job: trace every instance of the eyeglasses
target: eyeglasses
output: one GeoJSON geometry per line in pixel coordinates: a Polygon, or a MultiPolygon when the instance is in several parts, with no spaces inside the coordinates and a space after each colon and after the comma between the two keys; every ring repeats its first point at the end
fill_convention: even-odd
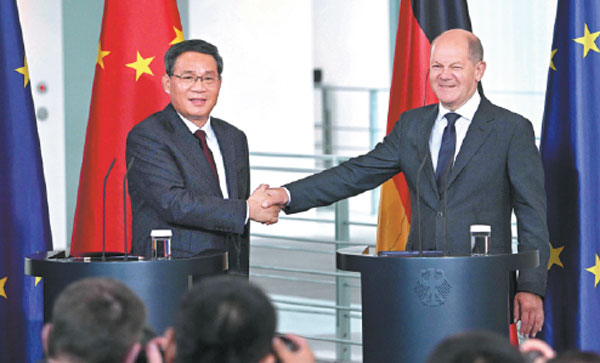
{"type": "Polygon", "coordinates": [[[220,77],[212,75],[201,76],[197,76],[192,74],[186,74],[182,75],[172,75],[178,78],[183,86],[188,87],[194,85],[199,79],[205,87],[212,87],[216,86],[217,82],[220,78],[220,77]]]}

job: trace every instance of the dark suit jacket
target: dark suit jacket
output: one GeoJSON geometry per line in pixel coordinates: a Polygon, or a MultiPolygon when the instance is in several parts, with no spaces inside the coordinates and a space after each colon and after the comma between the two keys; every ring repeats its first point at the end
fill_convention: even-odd
{"type": "MultiPolygon", "coordinates": [[[[539,249],[540,253],[540,267],[521,271],[516,290],[532,292],[541,296],[545,295],[549,241],[546,219],[546,200],[543,182],[543,169],[540,156],[535,144],[534,134],[531,123],[521,116],[494,105],[483,97],[448,177],[447,220],[447,249],[450,254],[465,255],[470,253],[470,224],[491,224],[492,238],[491,253],[509,253],[511,249],[511,212],[513,208],[517,219],[519,246],[520,251],[539,249]]],[[[428,144],[432,127],[438,112],[438,105],[430,105],[403,113],[393,130],[370,152],[318,174],[286,185],[291,195],[291,202],[285,211],[290,214],[317,206],[326,205],[376,187],[400,171],[404,173],[409,187],[413,212],[407,249],[418,249],[419,233],[417,226],[421,223],[422,239],[425,250],[442,250],[444,231],[444,214],[443,191],[438,190],[428,144]],[[419,166],[424,160],[425,164],[419,179],[421,215],[417,213],[416,179],[419,166]]]]}
{"type": "Polygon", "coordinates": [[[164,109],[152,115],[134,127],[127,137],[127,164],[135,156],[135,160],[129,173],[129,187],[133,216],[132,254],[149,257],[151,253],[150,230],[155,229],[171,229],[173,233],[172,242],[172,253],[174,257],[189,257],[209,249],[226,250],[230,253],[229,270],[248,274],[248,256],[249,226],[245,223],[246,213],[246,201],[249,196],[249,156],[246,136],[243,132],[222,120],[212,117],[211,123],[219,143],[225,167],[229,199],[224,198],[198,141],[181,120],[171,104],[164,109]]]}

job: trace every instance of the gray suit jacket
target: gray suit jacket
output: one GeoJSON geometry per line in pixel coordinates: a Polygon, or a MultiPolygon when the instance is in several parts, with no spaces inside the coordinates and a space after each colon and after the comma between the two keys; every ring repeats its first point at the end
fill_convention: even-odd
{"type": "Polygon", "coordinates": [[[172,251],[174,257],[187,257],[212,249],[230,252],[230,270],[248,274],[248,258],[249,226],[245,223],[246,211],[246,201],[249,196],[249,156],[246,136],[243,132],[222,120],[212,117],[211,124],[218,139],[225,166],[229,199],[224,199],[218,184],[203,153],[199,142],[181,120],[171,104],[164,109],[152,115],[134,127],[127,137],[127,164],[135,156],[135,160],[129,174],[129,187],[133,216],[132,254],[149,257],[151,253],[150,230],[155,229],[169,229],[173,230],[172,251]]]}
{"type": "Polygon", "coordinates": [[[403,113],[393,130],[370,152],[315,175],[286,185],[291,195],[291,202],[285,210],[289,214],[318,206],[326,205],[376,187],[399,172],[404,172],[410,192],[413,213],[407,249],[418,249],[419,233],[417,226],[421,223],[422,239],[425,250],[441,250],[444,238],[444,220],[447,218],[447,249],[450,254],[465,255],[470,253],[470,224],[491,224],[492,238],[491,253],[509,253],[511,249],[511,212],[513,208],[517,218],[519,251],[539,249],[540,253],[540,264],[539,268],[520,271],[517,290],[532,292],[541,296],[545,295],[549,248],[543,170],[540,156],[535,144],[534,134],[531,123],[521,116],[494,105],[483,97],[448,177],[447,217],[444,215],[443,190],[438,190],[428,144],[430,133],[438,111],[438,105],[430,105],[403,113]],[[417,212],[417,172],[423,161],[424,167],[419,178],[420,217],[417,212]]]}

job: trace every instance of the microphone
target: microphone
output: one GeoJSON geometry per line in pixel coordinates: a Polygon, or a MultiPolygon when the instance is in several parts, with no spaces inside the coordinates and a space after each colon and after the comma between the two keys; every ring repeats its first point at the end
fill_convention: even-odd
{"type": "Polygon", "coordinates": [[[418,226],[419,240],[419,257],[423,256],[422,236],[421,231],[421,224],[420,201],[420,189],[419,184],[420,176],[425,164],[429,157],[430,153],[428,150],[426,154],[421,163],[418,170],[416,180],[417,207],[418,226]]]}
{"type": "Polygon", "coordinates": [[[447,224],[448,220],[447,213],[447,204],[448,180],[448,175],[450,170],[451,170],[454,163],[454,160],[451,161],[445,171],[444,176],[444,193],[443,197],[444,207],[444,231],[443,248],[442,246],[443,252],[443,256],[447,256],[447,224]]]}
{"type": "Polygon", "coordinates": [[[105,248],[105,219],[106,205],[105,207],[106,201],[106,192],[107,180],[109,176],[116,161],[115,157],[109,167],[104,179],[103,190],[103,208],[102,229],[102,261],[106,261],[105,248]]]}
{"type": "Polygon", "coordinates": [[[133,156],[127,167],[126,172],[123,179],[123,195],[124,217],[123,215],[124,223],[124,260],[128,260],[127,237],[127,195],[126,186],[128,174],[135,160],[135,156],[133,156]]]}

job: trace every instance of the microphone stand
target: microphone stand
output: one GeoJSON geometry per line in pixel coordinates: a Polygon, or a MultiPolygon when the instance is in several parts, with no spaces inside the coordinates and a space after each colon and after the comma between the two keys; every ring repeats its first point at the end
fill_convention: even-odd
{"type": "Polygon", "coordinates": [[[135,156],[133,156],[127,167],[126,172],[123,179],[123,200],[124,214],[123,218],[124,222],[124,260],[126,261],[128,260],[127,237],[127,195],[126,186],[128,174],[135,160],[135,156]]]}
{"type": "Polygon", "coordinates": [[[105,229],[106,199],[106,192],[107,180],[109,176],[116,161],[115,157],[110,165],[106,175],[105,175],[103,187],[103,208],[102,229],[102,261],[106,261],[105,248],[105,229]]]}
{"type": "Polygon", "coordinates": [[[420,176],[425,164],[429,157],[429,151],[427,151],[425,156],[419,167],[417,174],[416,181],[417,206],[418,225],[419,241],[419,257],[423,257],[423,247],[422,243],[421,224],[420,200],[420,189],[419,184],[420,176]]]}
{"type": "MultiPolygon", "coordinates": [[[[421,229],[421,219],[420,204],[420,200],[419,183],[420,175],[426,162],[430,155],[430,152],[427,148],[426,154],[418,169],[416,180],[417,205],[418,226],[419,240],[419,257],[423,256],[422,236],[421,229]]],[[[424,82],[424,89],[423,106],[427,105],[426,104],[427,96],[427,83],[430,72],[430,70],[428,67],[424,82]]]]}
{"type": "Polygon", "coordinates": [[[447,180],[449,172],[453,166],[454,160],[452,160],[445,171],[444,180],[444,227],[443,252],[443,256],[447,256],[447,224],[448,220],[447,211],[447,202],[448,184],[448,180],[447,180]]]}

